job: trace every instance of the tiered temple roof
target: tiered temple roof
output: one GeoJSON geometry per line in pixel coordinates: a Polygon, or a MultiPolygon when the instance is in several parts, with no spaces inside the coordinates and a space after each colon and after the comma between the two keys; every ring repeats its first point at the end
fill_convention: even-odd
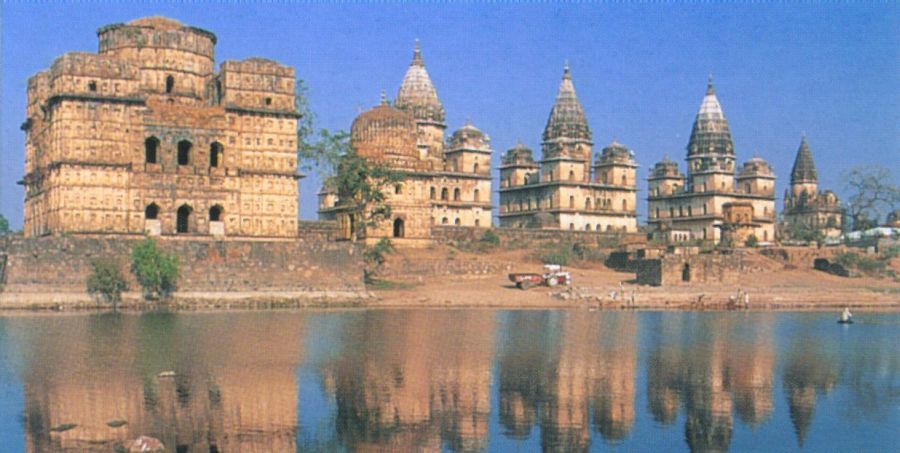
{"type": "Polygon", "coordinates": [[[791,174],[791,184],[803,183],[810,182],[815,183],[817,180],[817,174],[810,148],[809,147],[804,136],[801,141],[793,166],[791,174]]]}
{"type": "Polygon", "coordinates": [[[445,120],[445,111],[439,99],[434,86],[424,65],[418,40],[417,39],[412,61],[404,77],[395,102],[396,107],[411,114],[419,122],[429,122],[443,125],[445,120]]]}
{"type": "Polygon", "coordinates": [[[712,154],[734,156],[734,147],[728,124],[715,93],[711,77],[710,76],[705,97],[696,116],[688,146],[688,158],[695,155],[712,154]]]}
{"type": "Polygon", "coordinates": [[[582,106],[577,97],[571,76],[568,64],[565,64],[563,76],[554,105],[549,116],[543,135],[544,142],[549,142],[561,140],[577,140],[590,142],[593,138],[582,106]]]}

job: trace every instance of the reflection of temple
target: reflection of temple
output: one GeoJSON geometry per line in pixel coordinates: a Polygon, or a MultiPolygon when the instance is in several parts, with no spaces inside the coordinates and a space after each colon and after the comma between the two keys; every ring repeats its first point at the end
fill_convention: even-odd
{"type": "Polygon", "coordinates": [[[48,335],[39,328],[22,333],[22,340],[39,360],[31,361],[24,377],[26,404],[25,426],[27,451],[109,451],[118,443],[144,435],[158,438],[172,451],[235,451],[260,452],[293,450],[296,444],[297,408],[297,388],[294,370],[301,356],[302,317],[282,317],[259,323],[255,316],[213,315],[204,319],[203,330],[193,326],[191,316],[149,314],[140,316],[104,315],[42,322],[64,321],[68,328],[63,335],[48,335]],[[173,370],[174,376],[158,373],[173,370]]]}
{"type": "Polygon", "coordinates": [[[371,312],[349,327],[341,359],[331,367],[337,410],[337,434],[351,450],[372,451],[406,451],[439,449],[444,443],[454,450],[467,451],[482,450],[486,445],[490,399],[489,395],[494,323],[493,314],[482,312],[446,312],[413,311],[409,312],[371,312]]]}
{"type": "Polygon", "coordinates": [[[499,365],[500,381],[500,420],[507,434],[518,439],[530,436],[532,426],[539,423],[542,449],[546,451],[584,451],[590,446],[590,423],[608,441],[620,441],[626,437],[635,420],[635,383],[637,367],[637,357],[634,345],[636,338],[636,318],[631,315],[607,315],[600,317],[575,316],[571,314],[522,312],[512,314],[499,365]],[[548,332],[541,343],[534,343],[534,332],[548,332]],[[558,338],[550,332],[558,332],[558,338]]]}
{"type": "Polygon", "coordinates": [[[679,316],[662,318],[662,325],[654,329],[658,333],[649,356],[647,385],[649,408],[655,420],[664,424],[673,424],[677,418],[680,404],[685,405],[685,440],[692,451],[728,451],[733,429],[733,412],[737,412],[741,419],[752,426],[758,425],[772,413],[774,353],[769,340],[772,319],[767,317],[737,325],[724,318],[708,318],[692,319],[679,316]]]}
{"type": "Polygon", "coordinates": [[[802,447],[811,424],[816,403],[816,397],[817,391],[830,391],[836,383],[837,377],[837,371],[834,367],[835,359],[826,356],[820,343],[802,337],[791,351],[784,372],[783,383],[787,396],[791,420],[794,426],[799,445],[802,447]]]}

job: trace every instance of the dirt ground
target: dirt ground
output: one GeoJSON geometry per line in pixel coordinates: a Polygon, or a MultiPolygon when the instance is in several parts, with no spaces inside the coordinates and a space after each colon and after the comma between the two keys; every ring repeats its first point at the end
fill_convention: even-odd
{"type": "MultiPolygon", "coordinates": [[[[750,295],[749,309],[831,309],[845,306],[889,310],[900,309],[900,284],[889,279],[868,277],[844,278],[809,269],[777,270],[742,275],[738,284],[688,284],[666,287],[655,287],[633,284],[634,274],[614,271],[598,263],[566,268],[573,276],[573,285],[569,287],[537,287],[527,290],[517,289],[507,278],[508,272],[540,272],[541,264],[529,252],[512,250],[491,254],[489,258],[482,254],[471,254],[451,251],[452,259],[463,260],[495,261],[496,270],[478,276],[385,276],[386,280],[396,278],[406,282],[386,289],[370,288],[374,298],[365,305],[373,307],[489,307],[522,308],[575,307],[611,309],[745,309],[744,304],[729,304],[730,298],[734,298],[740,290],[750,295]]],[[[410,261],[439,259],[448,250],[431,249],[402,251],[388,259],[401,259],[410,261]]]]}

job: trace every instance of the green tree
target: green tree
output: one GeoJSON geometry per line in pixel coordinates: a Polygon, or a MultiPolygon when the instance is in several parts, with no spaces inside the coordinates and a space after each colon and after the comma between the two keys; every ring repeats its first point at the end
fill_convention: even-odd
{"type": "Polygon", "coordinates": [[[789,238],[808,243],[815,243],[820,247],[824,244],[825,236],[823,230],[801,223],[794,223],[789,226],[786,231],[789,238]]]}
{"type": "Polygon", "coordinates": [[[385,188],[395,185],[403,180],[403,174],[381,164],[372,162],[365,158],[360,156],[352,149],[348,147],[347,152],[341,156],[336,173],[330,181],[336,189],[338,201],[337,205],[350,217],[352,239],[356,240],[365,237],[365,231],[379,222],[391,218],[391,209],[386,203],[385,188]]]}
{"type": "Polygon", "coordinates": [[[852,168],[843,175],[847,187],[851,195],[848,201],[847,215],[851,221],[853,230],[863,230],[875,227],[882,213],[893,211],[900,200],[900,187],[893,183],[891,172],[888,167],[867,167],[862,166],[852,168]]]}
{"type": "Polygon", "coordinates": [[[176,256],[169,254],[158,248],[155,239],[147,238],[132,249],[131,271],[142,288],[144,297],[149,299],[167,298],[176,288],[176,284],[179,274],[179,262],[176,256]]]}
{"type": "Polygon", "coordinates": [[[758,244],[758,239],[754,234],[752,234],[747,237],[745,244],[747,247],[756,247],[758,244]]]}
{"type": "Polygon", "coordinates": [[[0,216],[0,236],[5,235],[10,233],[9,223],[7,219],[1,213],[0,216]]]}
{"type": "Polygon", "coordinates": [[[111,304],[115,310],[121,300],[121,293],[128,290],[128,284],[120,270],[120,266],[117,260],[110,258],[97,258],[91,261],[92,271],[87,280],[87,292],[93,296],[101,298],[107,303],[111,304]]]}

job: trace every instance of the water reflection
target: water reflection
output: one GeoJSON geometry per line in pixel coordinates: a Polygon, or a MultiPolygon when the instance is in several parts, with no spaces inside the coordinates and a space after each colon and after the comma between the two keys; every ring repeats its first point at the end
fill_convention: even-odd
{"type": "Polygon", "coordinates": [[[367,451],[476,451],[514,448],[553,451],[581,451],[619,445],[627,449],[683,448],[698,452],[753,448],[784,450],[784,431],[800,447],[892,445],[897,435],[882,427],[896,425],[900,362],[896,350],[896,328],[884,327],[865,335],[824,329],[820,316],[787,314],[591,313],[580,311],[461,311],[413,310],[309,314],[297,313],[158,314],[15,318],[0,324],[0,339],[22,359],[20,374],[24,397],[23,435],[27,451],[109,451],[114,445],[143,434],[159,438],[174,452],[332,450],[367,451]],[[324,430],[304,425],[304,417],[317,415],[330,421],[324,430]],[[849,421],[859,438],[859,443],[842,427],[849,421]],[[301,398],[317,391],[321,399],[301,398]]]}

